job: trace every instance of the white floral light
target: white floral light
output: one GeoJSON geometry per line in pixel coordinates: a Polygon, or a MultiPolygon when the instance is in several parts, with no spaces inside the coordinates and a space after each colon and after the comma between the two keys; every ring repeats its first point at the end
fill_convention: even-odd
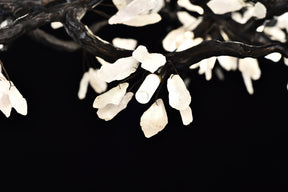
{"type": "Polygon", "coordinates": [[[7,80],[1,72],[1,69],[0,72],[0,109],[6,117],[9,117],[13,108],[20,114],[26,116],[28,111],[27,102],[26,100],[12,82],[7,80]]]}
{"type": "Polygon", "coordinates": [[[118,8],[118,12],[114,15],[108,20],[109,24],[122,24],[140,27],[138,26],[143,26],[159,22],[161,20],[161,16],[157,13],[164,5],[164,0],[113,0],[114,5],[118,8]]]}
{"type": "Polygon", "coordinates": [[[169,93],[168,98],[169,96],[169,105],[174,108],[178,110],[184,110],[188,108],[191,102],[191,97],[190,93],[187,89],[184,82],[181,77],[177,74],[171,74],[171,75],[167,81],[167,88],[169,93]]]}
{"type": "Polygon", "coordinates": [[[126,93],[126,91],[129,85],[130,84],[126,82],[126,83],[119,84],[118,86],[114,87],[108,91],[102,94],[97,96],[94,101],[93,103],[93,107],[96,108],[102,108],[109,104],[119,105],[123,97],[126,93]]]}
{"type": "Polygon", "coordinates": [[[89,83],[96,93],[101,93],[107,90],[107,83],[100,77],[99,70],[97,69],[89,68],[88,72],[85,72],[82,77],[80,81],[80,84],[78,93],[78,97],[79,99],[83,99],[87,96],[86,95],[89,83]]]}
{"type": "Polygon", "coordinates": [[[249,94],[253,94],[254,92],[253,86],[252,83],[252,78],[253,80],[257,80],[259,79],[261,75],[261,71],[259,67],[259,65],[257,59],[248,57],[247,57],[243,59],[239,59],[239,69],[242,73],[242,78],[243,76],[244,83],[249,94]]]}
{"type": "Polygon", "coordinates": [[[152,73],[156,72],[159,68],[159,67],[163,66],[166,62],[166,58],[163,54],[157,53],[149,53],[146,47],[142,45],[140,45],[134,50],[132,55],[137,61],[141,62],[141,67],[146,70],[152,73]]]}
{"type": "Polygon", "coordinates": [[[154,93],[157,89],[160,83],[160,78],[158,75],[154,74],[149,74],[145,79],[137,91],[135,95],[137,101],[142,104],[145,104],[149,102],[154,93]]]}
{"type": "Polygon", "coordinates": [[[210,9],[216,14],[223,14],[240,10],[242,8],[246,5],[245,4],[243,0],[210,0],[207,4],[210,9]]]}
{"type": "Polygon", "coordinates": [[[131,92],[129,92],[124,95],[119,104],[112,104],[110,103],[103,107],[98,109],[97,112],[98,117],[103,120],[108,121],[114,118],[116,115],[127,107],[127,105],[132,98],[134,94],[131,92]]]}
{"type": "Polygon", "coordinates": [[[149,138],[153,136],[159,132],[163,130],[168,123],[168,118],[163,100],[161,98],[159,99],[158,99],[151,105],[149,109],[145,111],[141,117],[140,121],[140,125],[143,132],[146,138],[149,138]]]}

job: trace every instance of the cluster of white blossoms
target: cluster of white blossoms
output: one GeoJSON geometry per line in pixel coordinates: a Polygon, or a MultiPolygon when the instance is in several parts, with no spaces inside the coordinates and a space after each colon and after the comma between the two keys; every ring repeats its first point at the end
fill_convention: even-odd
{"type": "MultiPolygon", "coordinates": [[[[145,104],[149,103],[152,97],[160,85],[161,77],[158,72],[159,69],[166,64],[166,60],[165,56],[159,53],[149,53],[146,47],[142,45],[137,46],[137,41],[130,39],[123,39],[117,38],[112,40],[113,46],[129,49],[134,49],[130,57],[120,58],[113,63],[109,63],[98,57],[97,58],[101,65],[100,69],[89,69],[89,71],[84,74],[80,82],[78,96],[81,100],[85,97],[89,83],[96,93],[103,93],[96,97],[93,103],[93,107],[97,109],[97,114],[99,118],[108,121],[112,119],[120,112],[125,109],[133,97],[134,93],[127,90],[129,86],[128,82],[121,83],[107,91],[107,84],[116,81],[122,80],[128,77],[137,70],[139,66],[149,72],[149,73],[139,87],[135,94],[135,99],[141,104],[145,104]]],[[[179,111],[184,125],[189,125],[193,120],[191,107],[190,109],[191,98],[190,94],[186,87],[184,82],[179,75],[175,74],[170,77],[167,81],[167,87],[169,94],[169,105],[179,111]]],[[[163,129],[164,129],[168,122],[166,111],[163,100],[159,97],[148,110],[144,112],[141,118],[140,123],[145,136],[150,137],[156,134],[163,129]]]]}
{"type": "Polygon", "coordinates": [[[2,73],[2,68],[0,65],[0,109],[5,116],[7,117],[11,116],[10,115],[13,107],[19,114],[23,115],[27,115],[27,104],[26,100],[21,94],[12,82],[7,80],[3,74],[2,73]]]}
{"type": "MultiPolygon", "coordinates": [[[[88,72],[84,73],[83,77],[80,83],[80,87],[78,95],[80,99],[84,98],[86,94],[88,83],[99,95],[94,99],[93,107],[97,109],[98,118],[108,121],[112,119],[120,112],[125,109],[134,96],[137,101],[141,104],[148,104],[161,83],[166,82],[168,93],[169,106],[179,111],[183,125],[189,125],[193,120],[192,110],[190,106],[191,102],[191,96],[183,80],[179,74],[171,74],[169,78],[162,79],[159,71],[167,62],[165,56],[159,53],[149,53],[148,49],[143,45],[137,45],[137,40],[120,38],[114,38],[111,43],[115,46],[133,51],[131,56],[119,59],[113,63],[109,63],[101,58],[96,57],[101,65],[100,69],[94,69],[90,68],[88,72]],[[129,91],[129,83],[124,80],[137,71],[139,67],[149,72],[135,93],[129,91]],[[121,81],[121,83],[107,91],[108,84],[115,81],[121,81]]],[[[195,37],[192,31],[202,22],[203,9],[197,5],[193,5],[189,0],[178,0],[178,5],[190,11],[196,12],[201,16],[195,17],[186,11],[182,11],[177,12],[178,19],[183,25],[171,30],[162,41],[162,45],[165,51],[170,52],[186,50],[199,44],[206,40],[210,40],[211,38],[204,39],[199,37],[195,37]]],[[[109,19],[109,24],[121,24],[138,27],[160,22],[161,16],[157,13],[164,5],[164,0],[112,0],[119,11],[109,19]]],[[[190,69],[199,69],[199,74],[205,74],[206,81],[212,79],[212,71],[217,61],[224,70],[238,70],[242,73],[243,80],[249,94],[254,94],[252,80],[260,79],[261,73],[257,59],[249,57],[245,58],[239,58],[225,55],[204,59],[197,63],[191,64],[190,69]]],[[[240,23],[245,23],[249,18],[254,17],[258,19],[263,19],[266,15],[266,9],[264,5],[258,2],[254,4],[245,2],[244,0],[233,0],[229,1],[217,0],[210,0],[207,5],[216,14],[223,14],[232,12],[232,19],[240,23]],[[237,12],[243,8],[246,8],[244,14],[237,12]]],[[[163,130],[168,123],[168,119],[164,102],[161,98],[156,97],[155,101],[143,114],[140,119],[140,125],[145,136],[148,138],[163,130]]],[[[273,30],[282,29],[288,21],[286,14],[286,21],[283,16],[278,17],[279,23],[273,30]]],[[[277,63],[282,57],[280,53],[273,53],[265,57],[277,63]]],[[[229,41],[228,35],[221,31],[221,35],[225,41],[229,41]]],[[[269,33],[268,27],[263,26],[261,30],[269,33]]],[[[285,63],[288,64],[288,59],[284,58],[285,63]]],[[[271,39],[277,38],[271,36],[271,39]]]]}

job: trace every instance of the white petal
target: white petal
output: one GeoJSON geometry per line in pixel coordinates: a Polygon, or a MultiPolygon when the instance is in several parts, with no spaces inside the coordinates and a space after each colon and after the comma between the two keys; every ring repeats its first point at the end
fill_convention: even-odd
{"type": "Polygon", "coordinates": [[[89,68],[88,75],[89,73],[89,83],[96,93],[101,93],[107,90],[107,83],[103,80],[105,79],[102,79],[99,73],[100,73],[99,69],[97,69],[89,68]]]}
{"type": "Polygon", "coordinates": [[[251,95],[255,92],[254,91],[251,78],[250,75],[244,72],[242,72],[242,76],[244,81],[244,83],[249,94],[251,95]]]}
{"type": "Polygon", "coordinates": [[[166,57],[163,55],[159,53],[148,53],[148,51],[146,47],[141,45],[137,47],[137,48],[132,54],[134,58],[140,62],[141,62],[141,67],[144,69],[153,73],[159,69],[159,67],[163,66],[166,62],[166,57]]]}
{"type": "Polygon", "coordinates": [[[178,110],[183,110],[190,106],[191,100],[191,96],[185,85],[184,81],[182,79],[178,74],[176,75],[172,74],[167,81],[167,87],[169,94],[169,102],[170,106],[178,110]]]}
{"type": "Polygon", "coordinates": [[[283,14],[278,17],[276,17],[277,21],[276,25],[280,28],[285,29],[287,27],[288,23],[288,12],[287,12],[283,14]]]}
{"type": "Polygon", "coordinates": [[[210,0],[207,4],[210,9],[216,14],[223,14],[236,11],[241,9],[246,4],[241,0],[210,0]]]}
{"type": "Polygon", "coordinates": [[[164,0],[134,0],[121,9],[114,15],[108,20],[109,24],[117,24],[129,21],[130,20],[139,15],[145,15],[158,12],[163,6],[164,4],[164,0]]]}
{"type": "Polygon", "coordinates": [[[164,129],[168,122],[168,119],[165,107],[162,99],[160,99],[156,100],[149,109],[145,111],[141,117],[140,121],[140,125],[144,134],[146,138],[149,138],[153,136],[159,132],[160,131],[164,129]]]}
{"type": "Polygon", "coordinates": [[[266,17],[267,10],[265,6],[261,3],[259,2],[257,2],[254,7],[254,16],[258,18],[258,19],[262,19],[266,17]]]}
{"type": "Polygon", "coordinates": [[[96,97],[94,101],[93,106],[95,108],[102,108],[106,106],[108,104],[113,104],[118,105],[121,101],[126,92],[127,89],[129,85],[126,81],[126,83],[119,84],[118,86],[114,87],[108,91],[96,97]]]}
{"type": "Polygon", "coordinates": [[[97,114],[100,119],[105,119],[103,120],[108,121],[112,119],[120,112],[127,107],[127,105],[132,98],[134,94],[131,92],[127,92],[129,93],[126,93],[118,105],[111,104],[107,104],[105,107],[98,109],[97,114]]]}
{"type": "Polygon", "coordinates": [[[80,99],[84,99],[86,96],[87,91],[89,82],[89,76],[88,72],[85,72],[82,77],[80,81],[79,91],[78,92],[78,98],[80,99]]]}
{"type": "Polygon", "coordinates": [[[10,116],[12,108],[11,101],[10,103],[9,96],[6,94],[2,94],[0,91],[0,109],[7,118],[10,116]]]}
{"type": "Polygon", "coordinates": [[[13,108],[20,114],[23,115],[27,115],[27,102],[26,100],[15,86],[12,86],[9,91],[9,99],[13,108]]]}
{"type": "Polygon", "coordinates": [[[101,58],[96,56],[97,61],[102,65],[109,65],[112,64],[108,62],[101,58]]]}
{"type": "Polygon", "coordinates": [[[160,83],[160,78],[158,75],[154,74],[149,74],[145,79],[137,91],[135,95],[136,100],[140,103],[143,104],[144,104],[148,103],[153,95],[157,89],[160,83]]]}
{"type": "Polygon", "coordinates": [[[198,45],[202,43],[203,41],[204,40],[200,37],[193,39],[187,39],[180,45],[179,46],[176,51],[177,52],[178,52],[189,49],[190,48],[198,45]]]}
{"type": "Polygon", "coordinates": [[[264,33],[268,35],[272,40],[276,40],[281,42],[284,43],[286,42],[286,35],[284,31],[277,27],[273,26],[274,27],[265,27],[264,29],[264,33]]]}
{"type": "Polygon", "coordinates": [[[192,111],[190,107],[186,108],[188,109],[180,110],[180,113],[183,125],[190,125],[188,124],[192,123],[193,119],[192,111]]]}
{"type": "Polygon", "coordinates": [[[183,7],[190,11],[193,11],[199,13],[201,16],[204,12],[204,11],[202,7],[195,5],[190,2],[190,0],[178,0],[177,2],[180,7],[183,7]]]}
{"type": "Polygon", "coordinates": [[[248,57],[247,58],[241,59],[239,59],[239,70],[246,75],[246,74],[254,80],[255,80],[259,79],[261,75],[261,71],[259,67],[257,59],[248,57]]]}
{"type": "Polygon", "coordinates": [[[190,26],[198,20],[187,12],[185,11],[180,11],[176,13],[178,14],[177,15],[179,20],[184,26],[184,27],[188,27],[190,26]]]}
{"type": "Polygon", "coordinates": [[[116,80],[121,80],[129,76],[137,70],[139,63],[137,60],[132,57],[125,57],[127,58],[122,58],[118,59],[115,63],[111,64],[103,65],[102,66],[99,71],[99,78],[109,83],[116,80]]]}
{"type": "Polygon", "coordinates": [[[121,38],[115,38],[112,40],[112,44],[117,47],[129,50],[134,50],[136,48],[137,44],[137,40],[133,39],[121,38]]]}
{"type": "Polygon", "coordinates": [[[184,35],[186,31],[187,30],[183,27],[181,27],[176,29],[175,29],[169,32],[163,40],[162,43],[163,48],[167,51],[172,52],[176,50],[179,46],[180,45],[185,41],[185,37],[184,35]]]}
{"type": "Polygon", "coordinates": [[[160,15],[157,13],[151,13],[153,14],[145,15],[138,15],[131,19],[127,21],[122,22],[122,24],[128,25],[129,26],[140,27],[152,24],[157,23],[162,19],[160,15]]]}
{"type": "Polygon", "coordinates": [[[150,54],[149,53],[146,47],[142,45],[139,46],[133,51],[132,56],[137,60],[140,62],[143,62],[145,58],[146,57],[148,57],[146,56],[150,54]]]}
{"type": "Polygon", "coordinates": [[[238,58],[237,57],[227,56],[218,56],[217,59],[221,67],[222,67],[226,70],[228,71],[233,70],[235,70],[237,67],[238,58]]]}
{"type": "Polygon", "coordinates": [[[211,80],[212,76],[212,70],[214,67],[217,57],[209,57],[211,58],[207,58],[200,61],[199,75],[200,74],[205,74],[206,81],[211,80]]]}
{"type": "Polygon", "coordinates": [[[271,53],[265,56],[265,58],[270,60],[274,62],[279,62],[282,57],[282,55],[280,53],[276,52],[272,53],[271,53]]]}
{"type": "MultiPolygon", "coordinates": [[[[12,109],[12,107],[11,103],[9,99],[9,89],[10,85],[8,81],[4,80],[1,80],[0,78],[0,109],[6,117],[9,117],[12,109]]],[[[0,74],[1,76],[1,72],[0,74]]]]}
{"type": "Polygon", "coordinates": [[[51,22],[51,24],[50,24],[53,29],[58,29],[64,26],[63,25],[61,22],[60,22],[51,22]]]}

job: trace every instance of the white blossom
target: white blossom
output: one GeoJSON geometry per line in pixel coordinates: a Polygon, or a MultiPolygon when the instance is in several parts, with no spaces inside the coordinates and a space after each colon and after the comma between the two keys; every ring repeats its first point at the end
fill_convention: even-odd
{"type": "Polygon", "coordinates": [[[141,117],[140,121],[140,125],[143,132],[146,138],[149,138],[153,136],[159,132],[163,130],[168,123],[168,119],[164,103],[162,99],[158,99],[151,105],[149,109],[145,111],[141,117]]]}
{"type": "Polygon", "coordinates": [[[187,126],[188,125],[191,123],[192,123],[193,119],[192,111],[191,107],[187,107],[186,109],[182,110],[180,110],[180,113],[183,125],[187,126]]]}
{"type": "Polygon", "coordinates": [[[210,9],[216,14],[223,14],[236,11],[239,10],[245,6],[245,4],[243,0],[210,0],[207,4],[210,9]]]}
{"type": "Polygon", "coordinates": [[[228,71],[232,70],[236,70],[237,68],[238,59],[237,57],[222,55],[224,56],[218,56],[217,59],[221,67],[222,67],[226,70],[228,71]]]}
{"type": "Polygon", "coordinates": [[[114,38],[112,41],[112,44],[117,47],[129,50],[134,50],[136,48],[137,44],[137,40],[133,39],[123,38],[116,37],[118,38],[114,38]]]}
{"type": "Polygon", "coordinates": [[[190,11],[193,11],[199,13],[201,16],[204,12],[204,11],[202,7],[195,5],[190,2],[190,0],[178,0],[177,2],[180,7],[183,7],[190,11]]]}
{"type": "Polygon", "coordinates": [[[263,31],[268,37],[269,35],[269,38],[273,40],[280,41],[281,43],[285,43],[286,41],[286,35],[284,31],[280,28],[276,26],[266,26],[263,31]]]}
{"type": "Polygon", "coordinates": [[[113,1],[113,2],[119,10],[118,11],[115,15],[114,15],[108,20],[109,24],[124,24],[132,26],[143,26],[159,22],[161,20],[161,16],[157,13],[164,5],[164,0],[143,0],[121,1],[117,0],[119,1],[113,1]]]}
{"type": "Polygon", "coordinates": [[[63,27],[63,24],[60,22],[51,22],[50,24],[51,28],[55,29],[59,29],[59,28],[63,27]]]}
{"type": "Polygon", "coordinates": [[[111,120],[112,119],[120,112],[126,108],[129,102],[132,98],[134,94],[131,92],[129,92],[125,94],[118,105],[114,104],[108,104],[102,108],[100,108],[97,110],[97,114],[99,118],[104,120],[107,121],[111,120]]]}
{"type": "Polygon", "coordinates": [[[136,100],[140,103],[143,104],[145,104],[149,102],[154,93],[157,89],[160,83],[160,78],[158,75],[154,74],[151,74],[147,75],[143,82],[137,91],[135,95],[136,100]]]}
{"type": "Polygon", "coordinates": [[[265,56],[265,58],[270,60],[274,62],[279,62],[282,57],[281,53],[277,52],[272,52],[274,53],[271,53],[265,56]]]}
{"type": "Polygon", "coordinates": [[[287,67],[288,65],[288,58],[284,57],[283,56],[284,63],[287,67]]]}
{"type": "Polygon", "coordinates": [[[86,95],[89,83],[96,93],[101,93],[107,90],[107,83],[100,77],[98,69],[89,68],[88,72],[85,72],[82,77],[80,81],[80,84],[78,93],[78,97],[79,99],[83,99],[87,96],[86,95]]]}
{"type": "Polygon", "coordinates": [[[174,108],[178,110],[183,110],[188,108],[191,102],[191,97],[190,93],[187,89],[183,80],[178,74],[171,74],[167,81],[168,96],[169,100],[169,105],[174,108]]]}
{"type": "Polygon", "coordinates": [[[132,55],[137,61],[141,62],[141,67],[144,69],[153,73],[159,69],[159,67],[163,66],[166,62],[166,57],[163,55],[159,53],[149,53],[146,47],[142,45],[140,45],[133,51],[132,55]]]}
{"type": "MultiPolygon", "coordinates": [[[[201,74],[205,74],[206,81],[211,80],[212,76],[212,70],[214,67],[217,57],[212,57],[204,59],[199,62],[193,65],[195,65],[194,67],[199,66],[199,70],[198,72],[201,76],[201,74]]],[[[191,70],[193,67],[192,68],[190,66],[191,70]]]]}
{"type": "Polygon", "coordinates": [[[27,106],[27,102],[26,100],[12,82],[7,80],[1,72],[0,75],[0,109],[6,117],[9,117],[11,113],[12,108],[14,108],[19,114],[23,115],[27,115],[28,110],[27,106]]]}
{"type": "Polygon", "coordinates": [[[176,29],[171,30],[162,41],[162,45],[165,50],[170,52],[177,51],[182,51],[197,45],[201,43],[204,40],[200,37],[194,38],[194,33],[192,32],[202,21],[202,17],[195,18],[188,13],[184,11],[178,11],[177,14],[178,18],[183,25],[183,26],[180,27],[176,29]]]}
{"type": "Polygon", "coordinates": [[[123,97],[126,93],[126,91],[129,85],[129,83],[125,82],[126,83],[122,83],[114,87],[106,92],[102,94],[97,96],[94,101],[93,103],[93,107],[96,108],[102,108],[109,104],[119,105],[123,97]]]}
{"type": "Polygon", "coordinates": [[[139,64],[139,62],[131,56],[132,57],[129,57],[121,58],[117,60],[112,64],[108,64],[102,65],[99,71],[99,76],[100,78],[108,83],[109,83],[116,80],[121,80],[129,76],[136,71],[139,64]]]}
{"type": "Polygon", "coordinates": [[[252,83],[252,78],[253,80],[257,80],[259,79],[261,75],[261,71],[259,67],[257,59],[252,58],[248,57],[247,57],[243,59],[239,59],[239,70],[241,71],[244,82],[244,83],[249,94],[253,94],[254,92],[253,86],[252,83]]]}

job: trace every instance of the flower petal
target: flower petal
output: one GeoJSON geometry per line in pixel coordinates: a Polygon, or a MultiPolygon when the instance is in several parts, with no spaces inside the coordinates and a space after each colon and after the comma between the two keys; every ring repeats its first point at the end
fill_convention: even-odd
{"type": "Polygon", "coordinates": [[[245,2],[244,4],[243,0],[228,0],[230,1],[224,0],[210,0],[207,4],[208,7],[216,14],[223,14],[239,10],[245,6],[245,2]]]}
{"type": "Polygon", "coordinates": [[[119,85],[100,95],[96,97],[93,103],[93,107],[96,108],[102,108],[109,104],[113,104],[118,105],[121,101],[126,92],[127,89],[129,85],[130,84],[126,82],[126,83],[119,84],[119,85]]]}
{"type": "Polygon", "coordinates": [[[157,89],[160,83],[160,78],[158,75],[154,74],[149,74],[145,79],[137,91],[135,95],[136,100],[140,103],[143,104],[145,104],[149,102],[154,93],[157,89]]]}
{"type": "Polygon", "coordinates": [[[80,84],[78,92],[78,98],[82,100],[83,99],[86,97],[87,90],[88,88],[89,80],[89,76],[88,72],[85,72],[82,77],[80,81],[80,84]]]}
{"type": "Polygon", "coordinates": [[[112,40],[112,44],[117,47],[129,50],[134,50],[136,48],[137,44],[137,40],[133,39],[121,38],[115,38],[112,40]]]}
{"type": "Polygon", "coordinates": [[[188,108],[191,102],[191,97],[190,93],[187,89],[184,82],[181,77],[177,74],[177,75],[172,74],[167,81],[167,88],[169,93],[168,98],[169,96],[169,102],[170,106],[178,110],[183,110],[188,108]]]}
{"type": "Polygon", "coordinates": [[[27,115],[27,102],[26,100],[15,86],[11,86],[13,87],[10,87],[9,92],[9,99],[13,108],[20,114],[23,115],[27,115]]]}
{"type": "Polygon", "coordinates": [[[192,123],[193,119],[192,111],[190,107],[187,108],[183,110],[180,110],[181,120],[182,118],[183,125],[187,126],[188,125],[191,123],[192,123]]]}
{"type": "Polygon", "coordinates": [[[141,117],[140,121],[140,125],[143,132],[146,138],[149,138],[153,136],[159,132],[159,131],[163,130],[168,123],[168,119],[165,107],[162,99],[158,99],[153,103],[149,109],[145,111],[141,117]]]}
{"type": "Polygon", "coordinates": [[[118,105],[111,104],[107,104],[105,107],[98,109],[97,114],[99,118],[104,120],[107,121],[111,120],[112,119],[120,112],[127,107],[127,105],[132,98],[134,94],[131,92],[127,92],[129,93],[126,93],[118,105]]]}
{"type": "Polygon", "coordinates": [[[124,57],[126,58],[121,58],[116,61],[116,62],[112,64],[102,65],[99,71],[99,76],[100,78],[108,83],[109,83],[116,80],[121,80],[129,76],[137,70],[139,63],[137,60],[132,57],[124,57]]]}

